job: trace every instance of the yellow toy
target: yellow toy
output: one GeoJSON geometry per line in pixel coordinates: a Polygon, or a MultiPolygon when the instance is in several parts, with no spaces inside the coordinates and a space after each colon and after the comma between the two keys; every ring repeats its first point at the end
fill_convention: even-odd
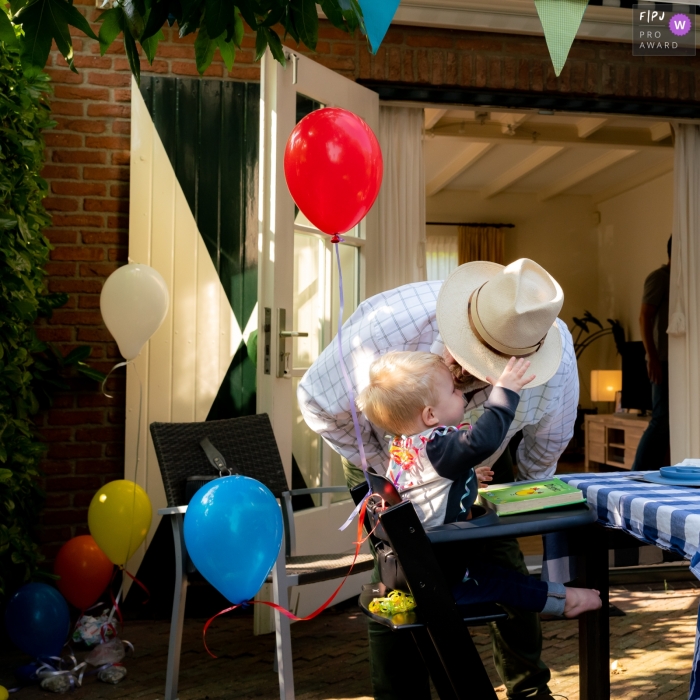
{"type": "Polygon", "coordinates": [[[376,598],[370,602],[369,607],[370,612],[377,614],[391,615],[408,612],[416,608],[416,604],[412,595],[404,593],[398,590],[394,590],[389,593],[387,597],[376,598]]]}

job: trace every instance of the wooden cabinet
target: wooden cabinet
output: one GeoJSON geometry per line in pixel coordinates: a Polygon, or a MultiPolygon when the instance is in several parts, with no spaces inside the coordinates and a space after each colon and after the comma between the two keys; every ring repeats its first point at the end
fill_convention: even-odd
{"type": "Polygon", "coordinates": [[[595,470],[602,465],[625,469],[631,469],[639,442],[648,424],[650,417],[625,414],[606,414],[602,415],[585,415],[585,465],[586,471],[595,470]]]}

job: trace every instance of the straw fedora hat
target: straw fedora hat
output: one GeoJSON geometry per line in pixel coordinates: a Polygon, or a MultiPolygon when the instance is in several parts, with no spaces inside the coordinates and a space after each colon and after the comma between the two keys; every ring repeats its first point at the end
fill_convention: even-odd
{"type": "Polygon", "coordinates": [[[555,322],[563,304],[563,291],[555,279],[534,261],[524,258],[505,266],[485,261],[469,262],[458,267],[443,283],[437,301],[437,324],[442,339],[447,349],[462,367],[481,380],[485,380],[487,376],[498,378],[511,356],[526,357],[531,363],[530,371],[537,376],[527,388],[545,383],[556,373],[562,354],[562,337],[555,322]]]}

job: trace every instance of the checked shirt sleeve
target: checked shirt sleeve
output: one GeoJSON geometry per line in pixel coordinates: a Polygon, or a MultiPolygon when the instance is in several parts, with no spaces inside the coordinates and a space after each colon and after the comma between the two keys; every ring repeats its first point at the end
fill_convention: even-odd
{"type": "Polygon", "coordinates": [[[522,425],[523,437],[517,452],[517,465],[520,479],[547,479],[552,477],[556,470],[557,462],[573,435],[579,396],[578,370],[571,335],[563,322],[558,321],[563,341],[563,355],[559,369],[553,378],[541,387],[523,392],[534,396],[545,409],[538,421],[522,425]]]}
{"type": "MultiPolygon", "coordinates": [[[[346,322],[342,330],[342,356],[355,396],[368,384],[370,364],[380,356],[392,350],[417,350],[428,351],[438,334],[435,316],[436,299],[441,283],[423,282],[407,285],[375,296],[363,302],[346,322]]],[[[322,437],[337,452],[355,466],[361,465],[350,407],[350,400],[342,374],[338,352],[337,338],[334,338],[302,378],[297,393],[300,410],[308,426],[322,437]]],[[[359,411],[358,416],[364,448],[368,464],[381,474],[385,473],[389,461],[388,442],[380,429],[372,425],[359,411]]]]}

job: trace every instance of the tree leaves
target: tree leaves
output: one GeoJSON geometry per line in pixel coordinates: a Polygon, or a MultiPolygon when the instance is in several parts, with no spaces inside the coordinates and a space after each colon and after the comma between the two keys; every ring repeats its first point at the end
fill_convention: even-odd
{"type": "Polygon", "coordinates": [[[195,57],[197,69],[200,75],[204,73],[207,67],[211,64],[216,48],[216,41],[210,38],[207,31],[206,25],[202,25],[199,30],[194,44],[195,52],[195,57]]]}
{"type": "Polygon", "coordinates": [[[102,13],[98,20],[101,24],[99,32],[100,51],[101,55],[105,54],[111,44],[122,31],[121,9],[117,6],[102,13]]]}
{"type": "Polygon", "coordinates": [[[13,46],[18,44],[18,40],[11,22],[3,8],[0,8],[0,41],[13,46]]]}
{"type": "Polygon", "coordinates": [[[300,40],[307,46],[313,50],[316,46],[318,38],[318,17],[315,0],[300,0],[298,2],[291,4],[291,14],[294,20],[294,25],[298,32],[300,40]]]}
{"type": "Polygon", "coordinates": [[[77,72],[73,64],[73,49],[69,26],[74,26],[91,38],[97,39],[84,16],[66,0],[35,0],[22,8],[13,21],[22,25],[24,36],[22,42],[22,66],[30,66],[42,69],[45,65],[50,51],[52,39],[55,43],[73,72],[77,72]]]}
{"type": "MultiPolygon", "coordinates": [[[[100,15],[100,50],[102,55],[121,34],[131,71],[138,80],[140,76],[139,43],[149,63],[154,61],[162,35],[161,28],[165,23],[178,25],[180,37],[197,32],[194,44],[194,55],[198,71],[203,74],[210,65],[217,48],[229,72],[234,64],[236,49],[241,47],[244,35],[244,20],[255,34],[256,61],[269,48],[275,59],[284,64],[286,59],[277,26],[284,26],[284,34],[314,50],[318,41],[319,18],[316,0],[117,0],[115,4],[100,15]]],[[[21,25],[24,35],[17,40],[21,46],[23,66],[36,69],[45,66],[53,40],[74,71],[72,40],[69,27],[74,26],[91,38],[96,38],[84,16],[72,4],[72,0],[8,0],[13,23],[21,25]]],[[[325,14],[333,25],[350,33],[361,24],[361,12],[357,0],[318,0],[325,14]]],[[[0,12],[0,41],[10,42],[14,33],[0,12]]]]}

